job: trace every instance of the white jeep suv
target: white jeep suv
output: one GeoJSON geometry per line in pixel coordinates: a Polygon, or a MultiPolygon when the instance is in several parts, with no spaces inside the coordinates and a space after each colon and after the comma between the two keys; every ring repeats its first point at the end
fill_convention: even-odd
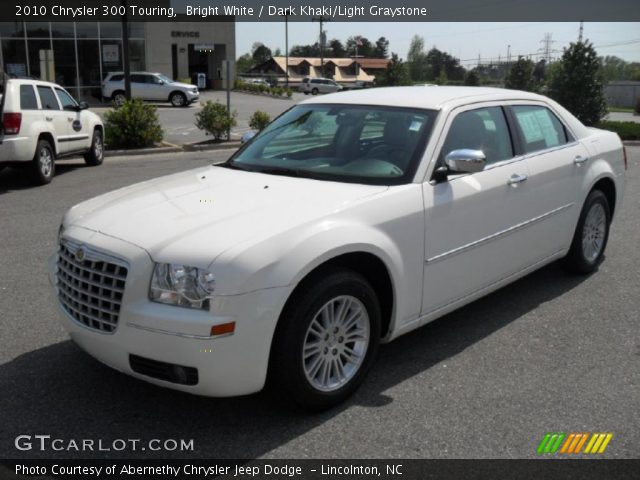
{"type": "MultiPolygon", "coordinates": [[[[197,86],[185,83],[177,82],[160,73],[138,72],[131,72],[131,93],[133,98],[138,98],[146,101],[169,102],[176,107],[180,107],[187,106],[191,103],[199,100],[199,92],[197,86]]],[[[102,84],[102,93],[103,97],[113,100],[116,105],[122,105],[126,99],[125,93],[124,76],[123,72],[113,72],[108,74],[102,84]]]]}
{"type": "Polygon", "coordinates": [[[5,82],[0,101],[1,120],[0,125],[0,167],[29,165],[36,181],[41,184],[49,183],[55,174],[55,160],[61,157],[79,154],[83,154],[87,164],[91,166],[99,165],[103,162],[104,150],[104,126],[99,116],[89,111],[87,102],[77,102],[65,89],[54,83],[30,79],[10,79],[5,82]]]}

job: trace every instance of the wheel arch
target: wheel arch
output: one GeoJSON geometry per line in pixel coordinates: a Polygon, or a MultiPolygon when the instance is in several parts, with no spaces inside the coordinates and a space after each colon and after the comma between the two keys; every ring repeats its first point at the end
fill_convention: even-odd
{"type": "Polygon", "coordinates": [[[614,180],[609,177],[605,176],[597,180],[592,187],[589,192],[596,190],[601,190],[606,197],[609,205],[611,219],[613,219],[616,205],[616,188],[614,180]]]}
{"type": "MultiPolygon", "coordinates": [[[[50,132],[41,132],[38,136],[38,142],[41,140],[45,140],[49,142],[53,149],[54,156],[57,157],[58,153],[57,145],[54,137],[52,133],[50,132]]],[[[36,143],[36,150],[37,148],[37,141],[36,143]]]]}

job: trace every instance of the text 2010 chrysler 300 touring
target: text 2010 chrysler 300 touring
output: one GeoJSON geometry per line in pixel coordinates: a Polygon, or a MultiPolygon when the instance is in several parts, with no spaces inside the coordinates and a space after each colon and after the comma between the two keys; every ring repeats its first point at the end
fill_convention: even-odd
{"type": "Polygon", "coordinates": [[[203,395],[230,396],[260,391],[268,379],[299,404],[318,409],[336,404],[354,391],[369,370],[381,342],[395,338],[561,257],[575,272],[592,272],[603,258],[610,222],[623,194],[626,157],[617,135],[584,126],[561,106],[545,97],[519,91],[458,87],[405,87],[355,91],[306,100],[283,114],[223,164],[171,175],[111,192],[75,206],[63,217],[57,253],[51,258],[50,269],[64,325],[76,343],[106,365],[155,384],[203,395]]]}

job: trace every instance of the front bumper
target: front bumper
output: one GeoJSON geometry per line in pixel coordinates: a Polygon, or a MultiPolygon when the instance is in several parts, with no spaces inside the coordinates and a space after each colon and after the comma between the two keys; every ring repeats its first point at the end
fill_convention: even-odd
{"type": "MultiPolygon", "coordinates": [[[[72,227],[65,230],[65,235],[99,250],[127,261],[129,269],[116,330],[112,333],[104,333],[81,324],[68,314],[58,302],[60,320],[74,342],[99,361],[124,373],[157,385],[206,396],[233,396],[253,393],[262,389],[266,378],[271,342],[279,314],[291,290],[289,287],[266,289],[239,295],[212,297],[210,311],[201,311],[150,302],[147,296],[153,263],[146,251],[123,241],[81,228],[72,227]],[[166,363],[198,369],[198,384],[186,385],[160,379],[134,372],[130,362],[130,355],[166,363]],[[235,330],[232,335],[216,337],[209,336],[211,326],[235,321],[235,330]]],[[[49,276],[57,295],[57,253],[49,259],[49,276]]]]}
{"type": "Polygon", "coordinates": [[[194,92],[188,91],[186,93],[188,101],[190,102],[194,102],[198,100],[199,98],[199,91],[194,92]]]}

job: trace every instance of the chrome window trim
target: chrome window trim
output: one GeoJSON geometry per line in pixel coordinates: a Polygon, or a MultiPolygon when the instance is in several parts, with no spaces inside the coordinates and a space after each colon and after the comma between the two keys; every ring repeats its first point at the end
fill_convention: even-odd
{"type": "Polygon", "coordinates": [[[430,264],[451,257],[500,238],[525,228],[533,224],[543,220],[573,206],[574,202],[562,206],[538,216],[482,238],[461,246],[429,258],[425,260],[425,263],[430,264]]]}

